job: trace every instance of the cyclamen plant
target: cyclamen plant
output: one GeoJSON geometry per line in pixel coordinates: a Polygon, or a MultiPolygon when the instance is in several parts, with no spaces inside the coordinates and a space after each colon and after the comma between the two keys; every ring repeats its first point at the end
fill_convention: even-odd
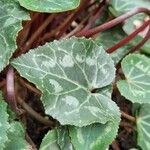
{"type": "Polygon", "coordinates": [[[114,149],[112,150],[126,149],[149,150],[150,144],[150,60],[150,43],[149,39],[150,35],[150,2],[147,0],[137,0],[136,2],[128,0],[114,0],[108,1],[104,0],[100,1],[96,0],[74,0],[70,1],[66,0],[47,0],[43,1],[31,0],[0,0],[0,87],[1,91],[0,96],[0,150],[7,150],[35,149],[44,150],[99,150],[114,149]],[[125,131],[128,135],[132,133],[132,144],[125,147],[119,139],[125,131]]]}

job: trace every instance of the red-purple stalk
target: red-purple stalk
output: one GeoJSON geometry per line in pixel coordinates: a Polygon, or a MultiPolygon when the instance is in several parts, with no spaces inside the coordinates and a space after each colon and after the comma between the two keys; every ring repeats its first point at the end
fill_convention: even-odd
{"type": "Polygon", "coordinates": [[[76,36],[81,36],[90,37],[98,33],[106,30],[116,25],[121,23],[132,16],[137,14],[140,13],[145,13],[149,15],[150,15],[150,10],[145,8],[136,8],[132,10],[112,20],[101,25],[91,29],[84,31],[84,30],[79,33],[76,34],[76,36]]]}

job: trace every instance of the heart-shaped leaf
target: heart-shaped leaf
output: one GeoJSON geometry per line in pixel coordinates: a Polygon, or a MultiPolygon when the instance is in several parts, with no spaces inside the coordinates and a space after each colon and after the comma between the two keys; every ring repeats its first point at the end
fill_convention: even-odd
{"type": "Polygon", "coordinates": [[[149,101],[150,95],[150,59],[147,57],[143,55],[137,54],[130,54],[123,59],[122,64],[122,69],[126,79],[118,82],[117,85],[122,95],[134,103],[150,103],[150,99],[149,101]]]}
{"type": "Polygon", "coordinates": [[[59,41],[55,41],[33,50],[26,54],[12,61],[12,65],[18,70],[21,75],[36,85],[43,93],[42,99],[47,113],[57,120],[63,125],[69,124],[81,127],[97,122],[104,124],[110,120],[115,120],[119,116],[118,112],[118,108],[114,102],[109,98],[105,96],[100,93],[92,93],[93,89],[101,88],[106,86],[110,84],[113,80],[115,76],[115,70],[114,65],[110,57],[104,50],[101,46],[96,45],[91,39],[79,38],[72,37],[72,38],[59,41]]]}
{"type": "Polygon", "coordinates": [[[18,33],[22,28],[22,20],[28,20],[29,18],[26,11],[19,6],[18,2],[17,2],[14,0],[0,0],[0,71],[2,71],[5,66],[9,63],[9,60],[12,55],[13,52],[17,49],[16,42],[16,37],[18,33]]]}
{"type": "Polygon", "coordinates": [[[137,126],[138,138],[137,137],[138,142],[137,140],[139,146],[144,150],[149,150],[150,146],[150,104],[143,104],[138,111],[137,116],[137,124],[136,122],[137,126]]]}
{"type": "Polygon", "coordinates": [[[61,12],[71,10],[76,8],[76,6],[77,8],[80,2],[80,0],[19,0],[20,5],[26,8],[27,9],[34,11],[43,12],[50,12],[48,13],[61,12]]]}

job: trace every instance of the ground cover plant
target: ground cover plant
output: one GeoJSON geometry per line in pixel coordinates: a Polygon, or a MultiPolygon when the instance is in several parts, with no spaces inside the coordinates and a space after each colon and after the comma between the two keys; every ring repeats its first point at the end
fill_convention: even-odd
{"type": "Polygon", "coordinates": [[[134,1],[128,0],[47,0],[40,1],[34,0],[0,0],[0,150],[85,150],[149,150],[150,144],[150,40],[150,0],[138,0],[134,1]]]}

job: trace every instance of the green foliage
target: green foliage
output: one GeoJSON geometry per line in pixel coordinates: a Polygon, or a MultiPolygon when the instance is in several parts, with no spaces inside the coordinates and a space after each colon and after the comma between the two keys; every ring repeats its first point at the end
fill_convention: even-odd
{"type": "Polygon", "coordinates": [[[61,12],[70,10],[74,9],[79,6],[80,0],[31,0],[33,1],[29,0],[18,0],[21,6],[25,7],[25,8],[33,11],[44,12],[54,13],[55,12],[61,12]]]}
{"type": "MultiPolygon", "coordinates": [[[[105,49],[107,49],[118,43],[118,42],[127,36],[124,32],[121,27],[115,27],[99,34],[95,40],[98,45],[102,45],[101,44],[103,45],[105,49]]],[[[132,45],[128,44],[120,48],[116,51],[110,54],[111,58],[112,58],[115,64],[117,64],[126,53],[130,50],[131,46],[132,45]]]]}
{"type": "Polygon", "coordinates": [[[12,56],[13,52],[17,49],[16,42],[16,37],[18,33],[22,28],[22,20],[26,20],[30,18],[29,17],[26,11],[20,7],[16,1],[12,0],[0,0],[0,71],[2,71],[5,66],[8,65],[10,57],[12,56]]]}
{"type": "Polygon", "coordinates": [[[125,80],[120,80],[117,84],[118,88],[122,95],[132,102],[135,103],[150,103],[149,99],[150,97],[150,82],[149,84],[150,78],[150,59],[147,57],[143,55],[137,54],[131,54],[127,56],[126,56],[121,63],[123,72],[125,76],[125,80]]]}
{"type": "Polygon", "coordinates": [[[105,124],[94,124],[84,127],[81,128],[77,127],[71,127],[69,128],[71,140],[73,145],[76,150],[84,150],[82,149],[91,150],[106,150],[107,146],[108,148],[109,144],[111,144],[113,140],[116,136],[118,129],[119,121],[115,121],[117,122],[109,122],[105,124]]]}
{"type": "MultiPolygon", "coordinates": [[[[115,103],[111,100],[110,95],[111,88],[108,86],[114,78],[115,74],[115,69],[112,61],[109,55],[104,51],[102,47],[95,44],[91,39],[79,38],[72,37],[72,38],[59,41],[55,41],[47,44],[29,52],[14,60],[10,63],[16,68],[21,75],[36,85],[43,93],[42,101],[43,101],[45,107],[46,113],[57,119],[62,125],[74,125],[77,127],[71,126],[67,127],[63,129],[57,129],[58,137],[57,141],[61,150],[69,149],[72,143],[76,149],[82,150],[85,145],[90,146],[88,150],[94,150],[99,148],[105,149],[112,141],[115,136],[116,136],[120,119],[120,115],[119,110],[115,103]],[[80,132],[85,140],[81,144],[78,133],[80,132]],[[90,136],[90,132],[93,136],[87,141],[87,137],[90,136]],[[92,93],[91,90],[96,89],[96,93],[92,93]],[[101,124],[91,124],[96,122],[101,124]],[[71,143],[70,141],[70,136],[71,137],[71,143]]],[[[47,141],[54,133],[50,131],[51,134],[47,135],[43,142],[47,141]]],[[[43,147],[49,147],[47,142],[46,146],[43,147]]],[[[54,143],[54,148],[56,145],[54,143]]]]}
{"type": "Polygon", "coordinates": [[[111,83],[115,76],[115,69],[112,61],[108,54],[103,50],[102,46],[97,46],[92,40],[83,38],[76,38],[75,37],[68,39],[59,41],[55,41],[47,44],[35,50],[33,50],[26,54],[12,61],[12,65],[16,68],[21,75],[36,85],[43,93],[42,101],[43,101],[45,107],[46,113],[50,115],[57,120],[63,125],[67,124],[79,126],[80,127],[88,125],[95,122],[103,123],[103,124],[113,119],[114,120],[119,117],[118,108],[116,105],[111,99],[100,93],[91,93],[92,89],[105,87],[111,83]]]}
{"type": "Polygon", "coordinates": [[[6,104],[2,99],[1,93],[0,95],[0,119],[1,117],[0,122],[0,145],[2,150],[5,146],[5,143],[8,139],[7,135],[7,131],[9,128],[10,127],[8,121],[7,107],[6,104]]]}
{"type": "Polygon", "coordinates": [[[0,119],[1,117],[0,122],[0,150],[19,150],[23,149],[21,150],[26,150],[30,147],[25,140],[24,130],[22,126],[19,122],[11,121],[9,121],[8,117],[9,117],[7,113],[7,106],[3,99],[2,98],[1,93],[0,96],[0,119]]]}
{"type": "MultiPolygon", "coordinates": [[[[128,35],[132,33],[135,29],[139,28],[140,24],[142,24],[144,22],[144,18],[145,20],[148,16],[144,14],[140,14],[136,15],[126,20],[124,24],[123,29],[128,35]]],[[[140,42],[145,36],[149,28],[148,26],[147,28],[136,36],[131,42],[133,46],[140,42]]],[[[144,52],[148,54],[150,54],[150,40],[148,40],[141,48],[142,52],[144,52]]]]}
{"type": "Polygon", "coordinates": [[[45,136],[43,139],[42,144],[41,142],[40,150],[60,150],[59,145],[57,143],[57,133],[56,129],[52,129],[54,130],[49,131],[45,136]]]}
{"type": "MultiPolygon", "coordinates": [[[[149,9],[150,9],[150,1],[148,0],[136,0],[136,2],[131,0],[112,0],[110,1],[109,2],[110,6],[110,10],[113,15],[115,16],[119,16],[135,8],[139,7],[143,7],[149,9]]],[[[128,34],[131,34],[135,29],[139,27],[138,25],[136,28],[136,22],[141,22],[139,21],[143,22],[147,15],[143,14],[139,14],[137,15],[136,15],[126,20],[123,27],[124,31],[128,34]]],[[[143,36],[140,35],[140,34],[134,38],[135,39],[131,41],[133,42],[131,42],[133,46],[140,42],[145,35],[147,33],[143,34],[143,36]]],[[[150,41],[146,41],[148,42],[144,44],[141,49],[142,49],[143,52],[150,54],[149,48],[150,46],[150,41]]]]}
{"type": "Polygon", "coordinates": [[[19,122],[14,122],[10,124],[10,127],[8,133],[7,132],[8,139],[5,144],[5,146],[4,150],[13,150],[11,149],[16,150],[26,150],[30,148],[31,147],[25,140],[25,135],[24,130],[22,126],[19,122]]]}
{"type": "Polygon", "coordinates": [[[40,147],[40,150],[54,150],[52,149],[61,150],[74,150],[72,149],[79,150],[84,150],[82,149],[91,150],[105,150],[115,137],[117,133],[118,129],[118,126],[119,122],[113,122],[115,123],[110,122],[109,123],[103,124],[94,124],[84,127],[65,126],[62,126],[53,130],[48,132],[48,133],[43,140],[43,141],[40,147]]]}
{"type": "Polygon", "coordinates": [[[69,150],[73,150],[74,149],[72,143],[69,133],[69,127],[67,126],[62,126],[58,128],[57,129],[57,142],[60,148],[60,150],[67,150],[65,149],[69,150]]]}
{"type": "Polygon", "coordinates": [[[133,8],[142,7],[150,9],[150,4],[149,0],[136,0],[136,2],[132,0],[111,0],[109,1],[110,9],[111,13],[115,16],[118,16],[127,12],[133,9],[133,8]]]}
{"type": "MultiPolygon", "coordinates": [[[[52,131],[48,131],[50,132],[45,136],[41,145],[41,148],[46,147],[50,147],[49,145],[50,142],[51,144],[53,140],[54,142],[54,139],[51,140],[51,138],[55,133],[55,144],[53,147],[52,145],[50,150],[56,147],[56,143],[58,144],[57,146],[59,145],[60,150],[74,150],[72,149],[79,150],[84,150],[82,149],[91,150],[97,150],[102,149],[100,150],[105,150],[112,141],[116,136],[118,130],[118,126],[120,121],[119,117],[118,120],[114,121],[112,120],[105,124],[101,124],[97,123],[84,127],[67,126],[63,126],[59,127],[52,131]],[[48,144],[47,142],[48,140],[49,142],[48,144]]],[[[109,95],[108,92],[111,89],[108,87],[103,90],[103,93],[105,93],[105,95],[109,95]]]]}
{"type": "Polygon", "coordinates": [[[137,140],[139,147],[140,145],[142,149],[145,150],[149,150],[150,146],[150,139],[149,141],[150,137],[150,104],[143,104],[137,112],[137,124],[136,122],[137,126],[138,136],[137,140]]]}
{"type": "MultiPolygon", "coordinates": [[[[56,127],[48,132],[43,139],[39,149],[42,150],[106,150],[116,136],[119,127],[120,119],[120,112],[118,107],[115,102],[111,100],[112,92],[115,85],[114,79],[118,80],[124,72],[125,78],[117,82],[117,86],[121,94],[127,99],[134,103],[134,111],[136,116],[137,138],[138,145],[144,150],[149,150],[150,144],[150,86],[150,58],[140,54],[130,54],[125,57],[121,64],[122,70],[117,70],[117,76],[115,76],[116,70],[114,64],[117,64],[127,52],[141,40],[142,40],[146,33],[141,33],[136,36],[134,40],[111,54],[107,54],[105,50],[116,44],[122,39],[133,32],[137,28],[137,21],[143,22],[146,16],[145,14],[138,14],[125,21],[124,24],[113,28],[100,34],[94,41],[90,39],[74,37],[48,43],[32,50],[11,61],[11,65],[20,73],[20,75],[35,85],[42,93],[41,101],[43,102],[46,113],[57,120],[56,127]]],[[[0,0],[0,73],[9,63],[10,59],[17,48],[16,40],[18,32],[22,29],[22,21],[29,19],[28,12],[23,8],[39,12],[54,13],[66,11],[74,9],[79,6],[80,0],[4,0],[0,0]]],[[[31,149],[31,146],[26,142],[24,129],[20,123],[15,120],[16,116],[7,106],[0,93],[0,150],[24,150],[31,149]]],[[[135,1],[127,0],[112,0],[108,2],[109,4],[109,10],[102,19],[100,18],[93,23],[91,28],[106,21],[111,12],[116,17],[125,13],[137,7],[141,7],[150,8],[150,4],[149,0],[139,0],[135,1]]],[[[150,43],[149,41],[140,49],[145,53],[150,54],[150,43]]],[[[90,25],[91,17],[89,17],[87,28],[90,25]]],[[[97,3],[101,2],[97,0],[97,3]]]]}

